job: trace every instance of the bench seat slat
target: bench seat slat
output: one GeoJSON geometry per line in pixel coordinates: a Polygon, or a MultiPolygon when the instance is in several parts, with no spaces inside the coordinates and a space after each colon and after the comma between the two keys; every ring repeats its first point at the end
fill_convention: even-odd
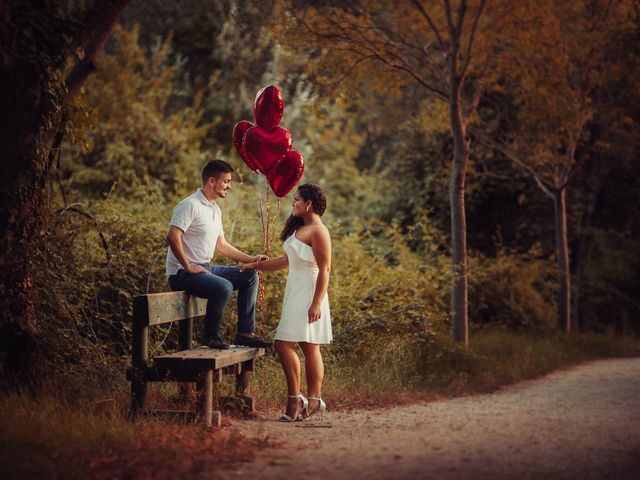
{"type": "Polygon", "coordinates": [[[247,361],[264,354],[264,349],[253,348],[249,347],[237,347],[226,350],[221,350],[206,348],[198,348],[190,350],[176,352],[155,357],[154,364],[162,369],[181,368],[190,365],[198,369],[207,368],[212,368],[215,370],[247,361]]]}

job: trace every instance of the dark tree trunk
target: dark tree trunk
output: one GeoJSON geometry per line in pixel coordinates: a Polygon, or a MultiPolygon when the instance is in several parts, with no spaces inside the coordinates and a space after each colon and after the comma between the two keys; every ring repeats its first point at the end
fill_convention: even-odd
{"type": "Polygon", "coordinates": [[[4,22],[0,34],[0,172],[0,272],[0,354],[8,379],[13,384],[37,378],[38,330],[34,301],[33,277],[39,243],[43,236],[43,209],[45,205],[45,190],[55,142],[60,142],[64,107],[78,91],[94,68],[95,57],[104,45],[118,18],[130,0],[96,0],[94,6],[79,19],[64,19],[56,16],[57,5],[39,2],[8,2],[0,4],[0,18],[4,22]],[[58,79],[62,65],[73,48],[85,44],[85,56],[64,83],[58,79]]]}
{"type": "Polygon", "coordinates": [[[32,276],[37,245],[41,236],[43,193],[47,173],[46,154],[38,145],[51,106],[45,95],[45,86],[38,71],[21,62],[11,65],[3,64],[0,85],[2,104],[0,112],[0,169],[3,173],[0,182],[0,248],[2,252],[0,259],[0,298],[2,351],[6,352],[5,361],[5,370],[10,382],[21,383],[24,372],[35,372],[34,357],[37,329],[34,311],[32,276]]]}
{"type": "Polygon", "coordinates": [[[562,188],[554,192],[554,212],[557,266],[559,271],[558,310],[558,328],[562,331],[568,333],[571,329],[571,284],[569,264],[569,253],[567,235],[566,200],[566,188],[562,188]]]}
{"type": "Polygon", "coordinates": [[[582,217],[580,237],[575,255],[575,260],[573,266],[572,297],[573,302],[571,311],[572,317],[571,323],[574,330],[579,330],[582,323],[580,316],[580,307],[583,290],[583,279],[585,270],[591,256],[593,233],[591,227],[596,204],[600,189],[600,182],[595,179],[593,181],[595,188],[588,196],[586,208],[582,217]]]}
{"type": "Polygon", "coordinates": [[[465,206],[465,192],[466,168],[469,155],[469,148],[466,136],[466,130],[461,112],[460,83],[452,72],[453,81],[451,86],[450,95],[450,118],[453,136],[454,152],[449,182],[449,196],[451,216],[452,260],[453,279],[451,303],[452,319],[452,337],[455,342],[463,343],[464,347],[468,349],[468,305],[466,225],[465,206]]]}

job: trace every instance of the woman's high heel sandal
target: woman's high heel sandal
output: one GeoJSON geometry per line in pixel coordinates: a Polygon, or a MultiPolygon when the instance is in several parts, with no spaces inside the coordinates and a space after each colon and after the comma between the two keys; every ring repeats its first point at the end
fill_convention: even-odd
{"type": "Polygon", "coordinates": [[[298,399],[302,401],[302,407],[298,408],[293,416],[290,416],[286,413],[281,416],[277,421],[284,422],[291,422],[303,420],[302,412],[309,410],[308,409],[308,400],[301,393],[296,395],[289,395],[288,398],[294,398],[298,399]]]}
{"type": "Polygon", "coordinates": [[[321,421],[325,420],[324,419],[324,413],[326,409],[326,405],[323,399],[319,397],[313,397],[309,396],[307,400],[317,400],[319,403],[318,408],[310,411],[308,407],[306,409],[307,414],[304,418],[305,421],[311,419],[315,415],[319,413],[321,421]]]}

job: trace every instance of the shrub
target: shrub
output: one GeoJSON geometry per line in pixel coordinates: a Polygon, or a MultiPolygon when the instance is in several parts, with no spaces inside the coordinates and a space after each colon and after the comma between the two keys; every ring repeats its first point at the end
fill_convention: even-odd
{"type": "Polygon", "coordinates": [[[476,328],[491,324],[518,329],[530,329],[545,330],[554,328],[556,316],[555,299],[555,268],[548,260],[540,258],[536,248],[524,254],[500,251],[494,259],[477,254],[470,257],[469,266],[470,275],[469,288],[469,306],[471,325],[476,328]]]}

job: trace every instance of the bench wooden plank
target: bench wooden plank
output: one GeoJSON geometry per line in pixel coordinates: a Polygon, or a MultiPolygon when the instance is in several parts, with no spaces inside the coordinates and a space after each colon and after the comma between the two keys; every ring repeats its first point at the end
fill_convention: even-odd
{"type": "Polygon", "coordinates": [[[247,361],[264,354],[264,349],[260,349],[248,347],[235,347],[225,350],[212,349],[204,347],[185,351],[176,352],[154,357],[154,363],[158,368],[163,369],[180,368],[186,364],[198,369],[206,369],[211,368],[216,370],[247,361]]]}
{"type": "Polygon", "coordinates": [[[167,292],[152,294],[138,296],[134,298],[134,322],[149,326],[172,322],[205,315],[207,300],[190,295],[183,291],[178,292],[167,292]]]}

